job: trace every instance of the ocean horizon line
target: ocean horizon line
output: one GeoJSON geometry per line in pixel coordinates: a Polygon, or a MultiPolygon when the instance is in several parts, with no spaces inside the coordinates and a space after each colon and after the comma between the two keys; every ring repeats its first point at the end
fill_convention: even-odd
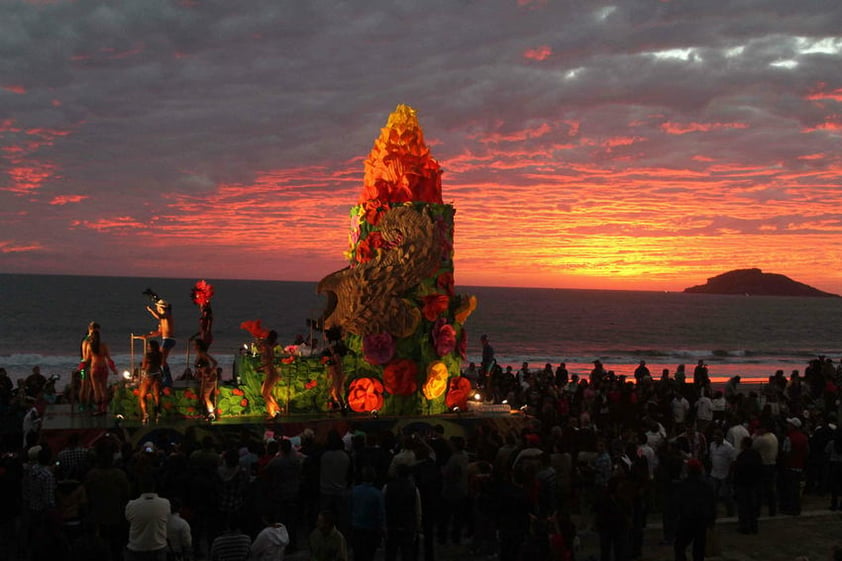
{"type": "MultiPolygon", "coordinates": [[[[15,276],[60,277],[103,279],[119,279],[183,281],[193,283],[199,280],[216,281],[299,284],[311,284],[316,285],[322,280],[303,280],[231,277],[215,277],[198,275],[194,277],[168,276],[86,274],[78,273],[62,273],[0,272],[0,276],[10,277],[15,276]]],[[[600,288],[537,286],[509,285],[455,284],[456,290],[477,288],[484,289],[510,289],[544,291],[567,291],[607,293],[684,294],[694,297],[717,296],[725,297],[744,298],[745,294],[717,294],[691,293],[685,292],[686,288],[668,289],[654,289],[600,288]]],[[[786,296],[752,295],[753,298],[805,298],[800,296],[786,296]]]]}

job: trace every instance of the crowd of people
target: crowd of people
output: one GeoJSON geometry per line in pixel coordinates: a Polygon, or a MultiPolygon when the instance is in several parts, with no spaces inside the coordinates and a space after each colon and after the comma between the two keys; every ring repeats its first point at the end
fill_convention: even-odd
{"type": "Polygon", "coordinates": [[[30,559],[260,559],[263,546],[275,556],[303,550],[310,559],[370,561],[381,546],[386,560],[447,559],[461,546],[476,556],[498,555],[501,560],[574,560],[580,534],[595,532],[603,560],[639,559],[645,548],[671,545],[679,561],[691,547],[696,560],[703,559],[709,532],[719,515],[737,515],[736,532],[761,533],[760,514],[798,516],[803,493],[825,496],[829,510],[842,509],[842,431],[837,427],[840,372],[831,359],[818,357],[802,373],[774,373],[764,385],[747,385],[736,375],[719,390],[712,387],[705,363],[700,361],[690,376],[680,367],[654,378],[643,361],[630,381],[615,375],[597,360],[589,376],[568,375],[563,365],[533,370],[526,364],[509,372],[493,363],[466,373],[485,394],[525,410],[521,423],[508,425],[464,420],[464,434],[446,434],[442,425],[394,431],[372,421],[356,426],[352,418],[334,424],[348,429],[261,438],[250,433],[200,438],[157,431],[159,438],[134,447],[118,427],[86,446],[73,436],[55,451],[32,429],[22,448],[18,439],[6,439],[0,470],[0,493],[9,498],[0,511],[0,559],[30,559]],[[644,543],[644,527],[658,516],[662,524],[662,544],[644,543]]]}

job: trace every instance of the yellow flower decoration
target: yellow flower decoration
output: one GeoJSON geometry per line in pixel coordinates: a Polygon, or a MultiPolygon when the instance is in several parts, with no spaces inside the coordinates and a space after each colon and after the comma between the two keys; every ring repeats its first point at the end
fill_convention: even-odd
{"type": "Polygon", "coordinates": [[[427,379],[423,387],[423,394],[428,400],[432,400],[441,396],[447,388],[449,373],[446,365],[442,361],[438,361],[431,364],[428,368],[427,379]]]}
{"type": "Polygon", "coordinates": [[[455,312],[455,321],[463,324],[476,308],[478,303],[476,296],[472,295],[467,296],[463,296],[459,305],[455,312]]]}

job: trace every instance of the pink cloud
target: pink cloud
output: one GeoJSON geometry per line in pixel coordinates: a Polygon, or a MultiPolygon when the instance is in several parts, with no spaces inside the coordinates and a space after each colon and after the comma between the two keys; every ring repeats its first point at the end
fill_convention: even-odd
{"type": "Polygon", "coordinates": [[[0,253],[5,254],[24,253],[42,250],[43,246],[38,243],[33,243],[25,244],[18,242],[7,240],[0,240],[0,253]]]}
{"type": "Polygon", "coordinates": [[[21,95],[26,93],[27,91],[25,87],[21,85],[8,85],[6,86],[0,86],[1,88],[12,93],[21,95]]]}
{"type": "Polygon", "coordinates": [[[553,54],[552,47],[545,45],[531,49],[527,49],[523,54],[523,58],[528,60],[543,61],[549,58],[553,54]]]}
{"type": "Polygon", "coordinates": [[[728,129],[744,129],[748,128],[748,124],[736,122],[737,123],[702,123],[692,122],[684,124],[680,123],[666,122],[659,127],[668,134],[681,135],[696,132],[707,132],[715,130],[728,129]]]}
{"type": "Polygon", "coordinates": [[[62,206],[68,204],[78,203],[90,198],[89,196],[85,195],[61,195],[53,198],[49,203],[51,205],[55,205],[62,206]]]}

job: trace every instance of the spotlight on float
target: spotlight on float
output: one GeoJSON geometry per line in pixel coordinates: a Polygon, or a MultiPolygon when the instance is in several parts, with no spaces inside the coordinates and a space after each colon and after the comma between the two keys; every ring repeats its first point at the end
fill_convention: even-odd
{"type": "Polygon", "coordinates": [[[373,418],[378,419],[379,417],[379,412],[377,409],[373,409],[370,413],[370,414],[373,418]]]}
{"type": "Polygon", "coordinates": [[[123,379],[128,381],[129,380],[131,379],[131,372],[127,370],[124,370],[122,374],[123,379]]]}
{"type": "Polygon", "coordinates": [[[508,404],[508,400],[505,400],[505,399],[500,403],[504,404],[508,404]]]}
{"type": "Polygon", "coordinates": [[[482,397],[480,393],[478,392],[473,395],[475,401],[481,401],[482,397]]]}
{"type": "Polygon", "coordinates": [[[524,413],[526,412],[528,407],[527,405],[524,405],[520,407],[520,411],[524,412],[524,413]]]}

